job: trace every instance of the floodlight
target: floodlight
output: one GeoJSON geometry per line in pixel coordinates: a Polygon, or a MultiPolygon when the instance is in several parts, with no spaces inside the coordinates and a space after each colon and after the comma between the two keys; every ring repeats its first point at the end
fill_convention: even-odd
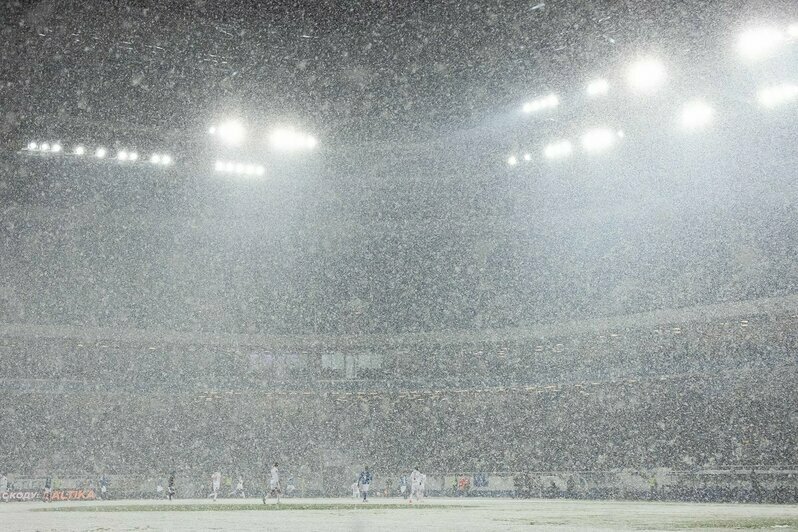
{"type": "Polygon", "coordinates": [[[165,154],[161,156],[161,164],[165,166],[170,165],[173,161],[172,157],[167,154],[165,154]]]}
{"type": "Polygon", "coordinates": [[[76,155],[81,156],[85,154],[85,147],[81,145],[79,145],[74,148],[73,153],[76,155]]]}
{"type": "Polygon", "coordinates": [[[225,166],[223,162],[221,161],[216,161],[215,166],[215,170],[218,172],[224,171],[225,166]]]}
{"type": "Polygon", "coordinates": [[[244,172],[244,165],[241,163],[236,163],[235,166],[235,173],[236,173],[240,174],[244,172]]]}
{"type": "Polygon", "coordinates": [[[45,152],[50,150],[50,144],[48,143],[42,143],[40,147],[41,151],[45,152]]]}
{"type": "Polygon", "coordinates": [[[54,143],[51,147],[51,151],[55,153],[61,152],[62,148],[62,146],[58,143],[54,143]]]}
{"type": "Polygon", "coordinates": [[[636,91],[646,93],[654,92],[660,86],[664,83],[666,76],[665,66],[658,60],[651,58],[646,58],[633,63],[627,70],[626,75],[627,81],[631,88],[636,91]]]}
{"type": "Polygon", "coordinates": [[[271,134],[269,139],[272,147],[279,150],[288,151],[293,151],[303,149],[313,149],[317,144],[317,140],[313,137],[309,135],[289,129],[276,129],[271,134]]]}
{"type": "Polygon", "coordinates": [[[38,144],[35,142],[30,142],[27,147],[28,150],[34,151],[38,149],[38,144]]]}
{"type": "Polygon", "coordinates": [[[768,108],[772,108],[798,99],[798,85],[789,83],[785,83],[764,88],[759,91],[758,95],[758,99],[761,105],[768,108]]]}
{"type": "Polygon", "coordinates": [[[743,33],[738,40],[737,47],[740,54],[744,59],[751,60],[756,60],[765,58],[773,54],[780,45],[784,42],[785,38],[784,34],[780,31],[771,27],[762,27],[749,30],[743,33]]]}
{"type": "Polygon", "coordinates": [[[713,118],[714,112],[713,108],[703,101],[695,100],[688,103],[683,107],[680,120],[682,126],[686,129],[697,129],[702,128],[710,124],[713,118]]]}
{"type": "Polygon", "coordinates": [[[256,175],[261,176],[265,174],[265,169],[263,166],[259,165],[258,165],[255,170],[256,175]]]}
{"type": "Polygon", "coordinates": [[[609,82],[605,79],[596,79],[588,83],[586,90],[588,97],[596,97],[604,95],[608,93],[609,87],[609,82]]]}
{"type": "Polygon", "coordinates": [[[566,140],[561,140],[547,145],[544,150],[544,156],[549,159],[560,159],[572,155],[573,147],[570,141],[566,140]]]}
{"type": "Polygon", "coordinates": [[[160,164],[161,162],[161,157],[160,155],[156,153],[157,154],[152,154],[150,158],[150,162],[154,164],[160,164]]]}
{"type": "Polygon", "coordinates": [[[798,23],[793,23],[788,26],[787,31],[788,36],[792,38],[798,38],[798,23]]]}
{"type": "Polygon", "coordinates": [[[235,167],[234,163],[230,162],[229,162],[225,164],[225,166],[224,170],[228,172],[233,172],[235,168],[235,167]]]}
{"type": "Polygon", "coordinates": [[[244,173],[247,175],[253,175],[255,172],[255,166],[251,164],[247,164],[244,168],[244,173]]]}
{"type": "Polygon", "coordinates": [[[134,151],[129,153],[129,160],[132,161],[136,161],[138,158],[138,153],[134,151]]]}
{"type": "Polygon", "coordinates": [[[224,144],[231,146],[237,146],[243,142],[245,135],[245,129],[241,123],[235,120],[231,120],[221,124],[215,128],[216,134],[224,144]]]}
{"type": "Polygon", "coordinates": [[[121,161],[125,161],[128,160],[129,156],[128,152],[124,150],[117,152],[117,159],[121,161]]]}
{"type": "Polygon", "coordinates": [[[532,155],[529,153],[525,153],[523,156],[524,161],[528,162],[532,160],[532,155]]]}
{"type": "Polygon", "coordinates": [[[98,158],[103,158],[106,156],[107,152],[106,148],[100,147],[95,152],[95,156],[98,158]]]}
{"type": "Polygon", "coordinates": [[[548,95],[525,103],[522,108],[523,112],[528,113],[532,113],[541,111],[545,109],[550,109],[559,106],[559,97],[555,94],[550,94],[548,95]]]}
{"type": "Polygon", "coordinates": [[[591,129],[585,132],[581,139],[583,150],[589,153],[597,153],[602,152],[610,148],[615,142],[618,136],[616,132],[606,128],[598,128],[594,129],[591,129]]]}
{"type": "Polygon", "coordinates": [[[208,131],[209,133],[209,134],[213,135],[216,134],[216,128],[215,126],[211,126],[208,131]]]}
{"type": "Polygon", "coordinates": [[[513,155],[508,158],[507,163],[510,166],[514,166],[518,164],[518,160],[516,156],[513,155]]]}

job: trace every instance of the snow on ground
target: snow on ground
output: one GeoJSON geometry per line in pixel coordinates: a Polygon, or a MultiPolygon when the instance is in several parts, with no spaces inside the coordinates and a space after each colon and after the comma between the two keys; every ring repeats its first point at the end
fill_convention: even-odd
{"type": "Polygon", "coordinates": [[[10,531],[167,530],[171,531],[210,530],[262,531],[267,530],[388,530],[392,528],[415,530],[666,530],[697,528],[708,530],[741,528],[798,529],[798,507],[782,505],[702,504],[605,501],[477,499],[436,499],[422,501],[423,508],[409,507],[405,501],[397,499],[376,499],[366,508],[351,507],[358,501],[351,499],[291,499],[283,502],[281,511],[263,511],[259,500],[208,500],[75,502],[49,503],[0,503],[0,529],[10,531]],[[215,510],[189,511],[174,511],[184,504],[215,506],[215,510]],[[45,508],[79,510],[99,506],[123,511],[37,511],[45,508]],[[332,505],[327,509],[291,509],[291,505],[317,505],[332,505]],[[236,508],[244,503],[257,510],[236,508]],[[397,508],[384,508],[385,503],[397,508]],[[133,511],[130,507],[143,509],[133,511]]]}

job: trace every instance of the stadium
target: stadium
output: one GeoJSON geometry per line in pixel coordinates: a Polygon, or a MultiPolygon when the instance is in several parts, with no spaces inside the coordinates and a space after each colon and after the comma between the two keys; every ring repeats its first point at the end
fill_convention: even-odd
{"type": "Polygon", "coordinates": [[[547,1],[520,7],[498,2],[352,6],[277,2],[258,11],[245,4],[91,6],[64,1],[10,5],[3,27],[0,146],[0,519],[14,530],[249,529],[347,530],[395,526],[440,530],[765,528],[798,526],[798,217],[796,213],[798,11],[789,2],[582,6],[547,1]],[[419,497],[412,475],[415,468],[425,475],[419,497]]]}

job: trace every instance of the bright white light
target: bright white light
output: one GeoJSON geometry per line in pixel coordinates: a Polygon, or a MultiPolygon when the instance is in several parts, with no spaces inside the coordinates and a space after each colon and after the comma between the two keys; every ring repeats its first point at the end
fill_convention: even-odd
{"type": "Polygon", "coordinates": [[[598,128],[586,131],[581,139],[581,143],[584,150],[589,153],[597,153],[602,152],[612,147],[618,137],[617,133],[605,128],[598,128]]]}
{"type": "Polygon", "coordinates": [[[235,166],[235,172],[239,174],[242,174],[244,171],[244,165],[241,163],[237,163],[235,166]]]}
{"type": "Polygon", "coordinates": [[[211,126],[208,131],[209,133],[209,134],[213,135],[216,134],[216,128],[215,126],[211,126]]]}
{"type": "Polygon", "coordinates": [[[98,158],[103,158],[106,156],[107,152],[106,148],[100,147],[95,152],[95,156],[98,158]]]}
{"type": "Polygon", "coordinates": [[[51,151],[55,153],[57,153],[61,151],[62,150],[62,146],[58,143],[54,143],[51,147],[51,151]]]}
{"type": "Polygon", "coordinates": [[[154,164],[160,164],[161,162],[161,156],[158,154],[152,154],[150,158],[150,162],[154,164]]]}
{"type": "Polygon", "coordinates": [[[85,154],[85,147],[81,145],[79,145],[75,147],[73,152],[74,152],[75,155],[81,156],[85,154]]]}
{"type": "Polygon", "coordinates": [[[549,95],[527,102],[523,105],[522,110],[526,113],[532,113],[541,111],[545,109],[550,109],[559,106],[559,97],[555,94],[549,94],[549,95]]]}
{"type": "Polygon", "coordinates": [[[518,164],[518,160],[516,156],[513,155],[508,158],[507,163],[510,166],[514,166],[518,164]]]}
{"type": "Polygon", "coordinates": [[[749,60],[753,60],[762,59],[773,54],[785,40],[784,34],[780,31],[771,27],[763,27],[749,30],[743,33],[738,40],[738,51],[743,58],[749,60]]]}
{"type": "Polygon", "coordinates": [[[235,120],[231,120],[221,124],[215,128],[216,134],[223,143],[229,146],[236,146],[242,143],[246,134],[244,126],[239,122],[235,120]]]}
{"type": "Polygon", "coordinates": [[[218,172],[224,171],[225,166],[223,162],[221,161],[216,161],[215,166],[215,170],[218,172]]]}
{"type": "Polygon", "coordinates": [[[567,140],[561,140],[547,145],[544,150],[544,156],[549,159],[559,159],[571,155],[573,148],[572,143],[567,140]]]}
{"type": "Polygon", "coordinates": [[[129,160],[132,161],[136,161],[138,158],[138,153],[136,152],[130,152],[129,155],[129,160]]]}
{"type": "Polygon", "coordinates": [[[666,77],[666,73],[664,65],[659,60],[649,58],[643,59],[632,64],[627,70],[627,81],[631,88],[636,91],[645,93],[649,93],[653,92],[663,84],[666,77]]]}
{"type": "Polygon", "coordinates": [[[43,151],[45,152],[50,150],[50,146],[49,143],[42,143],[40,147],[41,151],[43,151]]]}
{"type": "Polygon", "coordinates": [[[532,160],[532,155],[529,153],[525,153],[523,156],[524,161],[528,162],[532,160]]]}
{"type": "Polygon", "coordinates": [[[247,164],[244,168],[244,173],[247,175],[253,175],[255,172],[255,166],[251,164],[247,164]]]}
{"type": "Polygon", "coordinates": [[[772,108],[798,99],[798,85],[788,83],[784,84],[767,87],[760,90],[758,94],[758,99],[761,105],[768,108],[772,108]]]}
{"type": "Polygon", "coordinates": [[[265,168],[262,166],[258,165],[255,170],[256,175],[261,176],[265,174],[265,168]]]}
{"type": "Polygon", "coordinates": [[[713,118],[714,112],[713,108],[704,102],[696,100],[689,102],[683,107],[680,120],[682,125],[685,129],[697,129],[705,127],[711,123],[713,118]]]}
{"type": "Polygon", "coordinates": [[[124,161],[128,160],[129,155],[127,151],[123,150],[117,153],[117,160],[124,161]]]}
{"type": "Polygon", "coordinates": [[[38,144],[35,142],[30,142],[27,147],[28,150],[34,151],[38,149],[38,144]]]}
{"type": "Polygon", "coordinates": [[[172,157],[167,154],[165,154],[161,156],[161,164],[165,166],[170,165],[173,161],[172,157]]]}
{"type": "Polygon", "coordinates": [[[596,97],[604,95],[608,93],[609,87],[609,82],[604,79],[597,79],[588,83],[586,90],[588,97],[596,97]]]}
{"type": "Polygon", "coordinates": [[[235,166],[234,163],[230,162],[229,162],[225,164],[225,166],[224,170],[228,172],[232,172],[235,170],[235,166]]]}
{"type": "Polygon", "coordinates": [[[793,23],[788,26],[787,30],[787,34],[792,38],[798,38],[798,23],[793,23]]]}
{"type": "Polygon", "coordinates": [[[275,149],[286,151],[293,151],[307,149],[313,149],[317,144],[317,140],[312,136],[289,129],[277,129],[272,132],[269,139],[271,146],[275,149]]]}

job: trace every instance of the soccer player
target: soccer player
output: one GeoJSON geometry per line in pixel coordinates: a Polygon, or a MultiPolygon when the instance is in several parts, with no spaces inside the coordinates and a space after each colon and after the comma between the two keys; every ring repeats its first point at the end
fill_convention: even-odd
{"type": "Polygon", "coordinates": [[[52,486],[52,482],[51,478],[47,477],[45,481],[43,499],[46,502],[51,502],[52,486]]]}
{"type": "Polygon", "coordinates": [[[168,499],[171,501],[176,494],[175,481],[176,472],[172,471],[169,476],[168,481],[168,486],[167,491],[168,499]]]}
{"type": "Polygon", "coordinates": [[[422,476],[417,466],[412,472],[410,476],[411,487],[410,496],[408,500],[411,504],[414,498],[417,502],[420,496],[422,476]]]}
{"type": "Polygon", "coordinates": [[[368,502],[367,499],[371,481],[372,481],[372,475],[369,471],[368,467],[365,467],[364,471],[361,472],[358,479],[358,485],[360,489],[360,492],[363,498],[363,502],[368,502]]]}
{"type": "Polygon", "coordinates": [[[236,494],[241,498],[245,498],[245,495],[243,481],[243,476],[239,475],[235,493],[236,494]]]}
{"type": "Polygon", "coordinates": [[[214,502],[216,502],[221,482],[221,473],[219,471],[212,473],[212,491],[210,495],[209,493],[209,498],[213,498],[214,502]]]}
{"type": "MultiPolygon", "coordinates": [[[[281,491],[279,473],[278,463],[274,463],[271,469],[270,488],[269,497],[276,497],[278,505],[280,503],[280,499],[281,491]]],[[[266,496],[264,493],[263,501],[264,505],[266,502],[266,496]]]]}

